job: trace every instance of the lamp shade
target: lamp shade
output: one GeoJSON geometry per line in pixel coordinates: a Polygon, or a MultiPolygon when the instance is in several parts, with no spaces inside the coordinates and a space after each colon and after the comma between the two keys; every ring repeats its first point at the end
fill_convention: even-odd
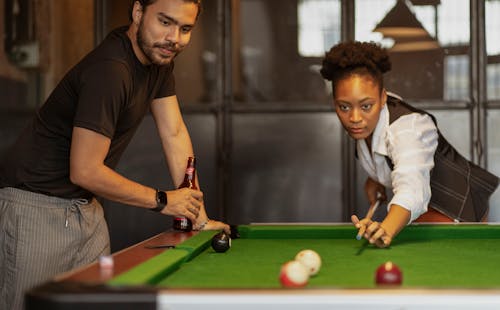
{"type": "Polygon", "coordinates": [[[377,25],[373,31],[382,33],[384,37],[390,37],[394,38],[399,37],[415,37],[428,35],[428,33],[412,11],[411,10],[409,4],[406,0],[398,0],[395,5],[377,25]]]}
{"type": "Polygon", "coordinates": [[[394,45],[390,49],[391,52],[409,52],[426,51],[433,50],[441,48],[440,47],[439,43],[435,40],[431,38],[422,37],[414,40],[408,41],[396,41],[394,45]]]}

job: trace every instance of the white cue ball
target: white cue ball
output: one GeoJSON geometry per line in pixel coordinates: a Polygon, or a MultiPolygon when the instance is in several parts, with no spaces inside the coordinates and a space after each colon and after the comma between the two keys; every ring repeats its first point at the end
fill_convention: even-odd
{"type": "Polygon", "coordinates": [[[319,271],[321,267],[321,258],[318,253],[312,250],[308,249],[300,251],[297,255],[296,254],[295,260],[300,262],[301,263],[308,269],[309,273],[311,276],[316,275],[319,271]]]}
{"type": "Polygon", "coordinates": [[[289,261],[282,265],[280,272],[280,277],[279,277],[281,284],[285,287],[291,287],[295,288],[304,286],[308,283],[309,277],[309,273],[304,265],[297,261],[289,261]]]}

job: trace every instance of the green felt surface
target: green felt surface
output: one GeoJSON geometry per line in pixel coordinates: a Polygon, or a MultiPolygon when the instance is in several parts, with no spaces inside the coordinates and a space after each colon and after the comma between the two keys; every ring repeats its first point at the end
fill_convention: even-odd
{"type": "Polygon", "coordinates": [[[112,285],[131,285],[152,284],[156,284],[179,268],[184,263],[194,258],[207,248],[210,244],[211,237],[214,235],[214,232],[207,231],[203,231],[180,244],[176,248],[165,251],[158,255],[128,271],[112,279],[108,283],[112,285]]]}
{"type": "Polygon", "coordinates": [[[462,288],[500,288],[500,227],[491,225],[426,225],[406,227],[389,249],[378,249],[362,241],[355,240],[356,231],[351,225],[339,226],[311,226],[287,225],[285,226],[240,226],[241,239],[232,240],[232,247],[227,253],[217,253],[209,246],[210,239],[214,232],[206,232],[190,239],[173,250],[168,250],[151,260],[140,265],[120,277],[119,284],[125,284],[129,281],[138,285],[137,274],[158,273],[154,270],[146,272],[147,268],[162,269],[157,265],[168,265],[170,268],[163,268],[162,276],[153,277],[144,282],[162,287],[189,288],[279,288],[278,276],[282,263],[293,259],[296,253],[303,249],[313,249],[321,255],[323,263],[320,273],[310,279],[308,287],[370,288],[374,286],[374,274],[377,267],[384,262],[391,261],[397,264],[403,271],[403,287],[462,288]],[[175,251],[189,252],[181,259],[182,263],[171,263],[168,258],[175,255],[175,251]],[[133,271],[138,268],[142,268],[141,272],[133,271]]]}

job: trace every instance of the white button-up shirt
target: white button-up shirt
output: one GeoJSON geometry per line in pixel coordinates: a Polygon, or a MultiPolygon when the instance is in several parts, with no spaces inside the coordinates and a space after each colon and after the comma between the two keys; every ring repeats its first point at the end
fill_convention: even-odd
{"type": "Polygon", "coordinates": [[[372,179],[382,184],[387,188],[392,188],[394,195],[392,199],[388,204],[388,211],[393,204],[401,206],[411,212],[410,223],[426,212],[431,197],[430,178],[430,173],[434,165],[434,156],[438,143],[438,135],[437,128],[429,115],[417,113],[413,113],[402,116],[389,125],[389,112],[386,104],[381,111],[379,120],[372,136],[372,148],[370,152],[365,140],[357,140],[357,153],[361,165],[372,179]],[[386,155],[390,158],[394,166],[392,172],[386,160],[386,155]]]}

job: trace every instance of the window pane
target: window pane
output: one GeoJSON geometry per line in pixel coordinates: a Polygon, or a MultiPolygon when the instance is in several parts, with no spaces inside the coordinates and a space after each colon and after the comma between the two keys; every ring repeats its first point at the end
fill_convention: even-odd
{"type": "Polygon", "coordinates": [[[331,100],[325,82],[319,73],[320,64],[325,51],[340,39],[340,0],[291,1],[287,0],[241,0],[235,13],[234,22],[238,31],[235,35],[236,46],[232,63],[234,75],[233,84],[234,96],[236,104],[267,102],[272,102],[284,104],[299,104],[318,103],[329,105],[331,100]]]}
{"type": "Polygon", "coordinates": [[[487,65],[487,99],[490,100],[499,100],[500,98],[500,63],[492,63],[487,65]]]}
{"type": "Polygon", "coordinates": [[[487,55],[496,55],[500,54],[500,40],[498,40],[500,33],[500,18],[499,20],[500,12],[500,0],[490,0],[485,3],[486,7],[485,11],[486,19],[486,35],[487,55]]]}
{"type": "Polygon", "coordinates": [[[331,9],[332,5],[332,1],[326,0],[299,0],[298,7],[298,32],[299,54],[303,56],[318,57],[323,57],[325,52],[333,45],[340,40],[340,11],[338,7],[334,10],[331,9]]]}
{"type": "Polygon", "coordinates": [[[380,42],[383,38],[381,34],[373,31],[375,27],[384,17],[395,4],[396,0],[357,0],[355,6],[356,11],[355,14],[355,39],[361,41],[371,41],[380,42]]]}
{"type": "Polygon", "coordinates": [[[439,41],[443,46],[458,45],[469,45],[470,39],[470,13],[469,0],[440,0],[441,3],[438,7],[438,33],[439,41]]]}
{"type": "MultiPolygon", "coordinates": [[[[498,125],[500,122],[500,110],[493,110],[488,112],[488,170],[497,175],[498,177],[500,174],[500,131],[498,131],[498,125]]],[[[500,189],[497,189],[493,195],[490,200],[490,206],[489,221],[493,221],[500,222],[500,189]]]]}
{"type": "Polygon", "coordinates": [[[390,90],[409,100],[413,99],[452,100],[469,99],[469,59],[468,54],[470,38],[469,29],[469,0],[448,0],[434,1],[435,5],[429,5],[432,1],[419,1],[427,5],[413,5],[411,1],[363,0],[356,0],[356,40],[378,42],[388,49],[392,62],[392,69],[386,76],[385,86],[390,90]],[[387,28],[390,19],[385,16],[407,16],[412,13],[416,24],[421,23],[420,29],[424,31],[419,35],[405,36],[400,28],[395,32],[374,32],[375,28],[381,23],[387,28]]]}
{"type": "Polygon", "coordinates": [[[468,97],[469,91],[469,60],[468,55],[459,55],[457,56],[447,56],[445,59],[445,99],[450,100],[458,100],[463,99],[468,97]]]}
{"type": "Polygon", "coordinates": [[[500,40],[497,39],[500,37],[500,19],[498,18],[500,15],[500,0],[493,0],[485,2],[486,8],[485,12],[486,18],[486,43],[488,59],[487,70],[487,96],[488,100],[500,100],[500,40]]]}

